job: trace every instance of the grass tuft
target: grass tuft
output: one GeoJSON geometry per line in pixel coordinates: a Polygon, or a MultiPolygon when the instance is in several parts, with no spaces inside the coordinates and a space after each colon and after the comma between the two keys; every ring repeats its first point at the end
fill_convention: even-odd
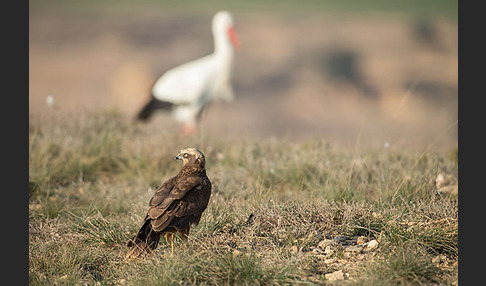
{"type": "Polygon", "coordinates": [[[439,268],[430,262],[431,258],[418,247],[407,244],[397,246],[395,250],[389,252],[381,259],[372,263],[362,266],[362,277],[357,284],[362,285],[415,285],[434,284],[438,282],[438,276],[440,272],[439,268]]]}
{"type": "Polygon", "coordinates": [[[75,220],[73,226],[74,231],[85,235],[87,237],[85,239],[88,244],[96,244],[100,243],[109,246],[121,245],[125,243],[128,239],[126,233],[129,231],[121,225],[116,219],[109,220],[102,216],[98,211],[96,214],[89,216],[83,218],[75,215],[75,220]],[[127,231],[122,231],[125,229],[127,231]]]}

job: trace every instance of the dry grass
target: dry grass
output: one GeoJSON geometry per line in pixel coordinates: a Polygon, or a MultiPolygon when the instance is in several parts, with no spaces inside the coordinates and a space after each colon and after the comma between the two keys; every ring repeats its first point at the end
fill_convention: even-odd
{"type": "Polygon", "coordinates": [[[324,275],[340,269],[347,274],[344,284],[380,285],[457,284],[458,238],[458,216],[457,197],[453,195],[439,195],[434,189],[434,180],[439,173],[458,176],[458,159],[430,152],[419,154],[384,149],[353,152],[342,150],[323,140],[317,139],[300,143],[279,141],[274,139],[238,141],[221,138],[211,134],[198,135],[193,138],[181,138],[167,130],[155,130],[148,126],[134,124],[116,113],[103,112],[88,114],[67,120],[63,118],[48,119],[31,116],[29,130],[29,248],[29,281],[31,285],[167,285],[245,285],[328,284],[324,275]],[[136,231],[156,186],[178,171],[179,165],[171,159],[182,147],[194,146],[206,153],[208,174],[214,185],[212,198],[199,226],[192,231],[188,244],[177,240],[174,256],[163,242],[154,253],[131,262],[125,261],[125,243],[136,231]],[[352,254],[339,247],[330,255],[324,254],[317,244],[324,239],[331,239],[339,235],[360,236],[379,241],[378,248],[352,254]]]}

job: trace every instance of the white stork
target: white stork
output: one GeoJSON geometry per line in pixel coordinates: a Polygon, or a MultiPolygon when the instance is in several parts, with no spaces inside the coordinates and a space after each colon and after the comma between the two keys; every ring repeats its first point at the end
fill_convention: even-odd
{"type": "Polygon", "coordinates": [[[240,44],[234,28],[233,16],[228,11],[220,11],[213,16],[212,25],[212,30],[214,42],[214,53],[176,67],[167,71],[156,81],[152,88],[150,100],[142,109],[139,113],[137,118],[143,121],[147,120],[154,111],[159,109],[171,111],[174,118],[182,124],[183,133],[188,134],[194,132],[199,121],[204,107],[212,100],[222,99],[228,101],[232,100],[234,96],[231,81],[234,53],[234,49],[240,44]]]}

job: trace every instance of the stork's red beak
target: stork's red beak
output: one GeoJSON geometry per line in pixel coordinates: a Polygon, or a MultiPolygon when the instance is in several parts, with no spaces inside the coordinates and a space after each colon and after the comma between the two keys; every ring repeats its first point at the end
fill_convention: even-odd
{"type": "Polygon", "coordinates": [[[239,39],[233,26],[228,29],[228,32],[229,38],[234,47],[234,48],[238,48],[240,44],[239,39]]]}

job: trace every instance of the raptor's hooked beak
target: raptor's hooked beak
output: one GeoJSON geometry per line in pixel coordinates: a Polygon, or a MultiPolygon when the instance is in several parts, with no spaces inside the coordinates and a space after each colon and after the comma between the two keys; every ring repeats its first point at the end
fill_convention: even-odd
{"type": "Polygon", "coordinates": [[[174,160],[182,160],[183,158],[184,157],[180,154],[179,154],[175,156],[174,160]]]}

